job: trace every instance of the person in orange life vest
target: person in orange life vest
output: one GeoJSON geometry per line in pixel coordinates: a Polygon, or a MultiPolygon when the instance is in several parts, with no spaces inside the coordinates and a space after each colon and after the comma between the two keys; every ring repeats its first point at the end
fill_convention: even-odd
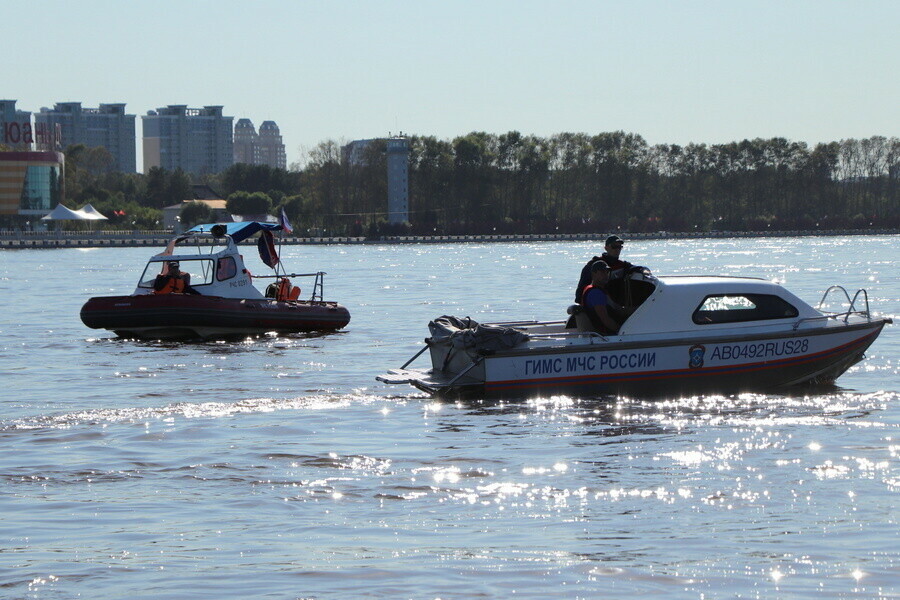
{"type": "Polygon", "coordinates": [[[190,274],[185,272],[181,272],[178,261],[169,261],[167,270],[165,274],[159,274],[154,281],[154,291],[158,294],[179,293],[198,294],[200,293],[190,286],[190,274]]]}
{"type": "Polygon", "coordinates": [[[609,279],[611,270],[608,264],[602,260],[597,260],[591,266],[591,283],[584,288],[582,296],[582,304],[585,308],[586,313],[597,331],[602,334],[613,334],[618,331],[619,325],[611,316],[608,309],[616,305],[607,295],[605,287],[609,279]]]}
{"type": "Polygon", "coordinates": [[[595,256],[585,264],[582,270],[578,284],[576,289],[575,298],[576,303],[581,303],[581,296],[585,286],[590,283],[592,278],[591,267],[596,260],[603,260],[610,268],[611,272],[611,276],[619,276],[636,268],[630,262],[619,259],[624,242],[618,235],[611,235],[605,240],[604,252],[601,257],[595,256]]]}

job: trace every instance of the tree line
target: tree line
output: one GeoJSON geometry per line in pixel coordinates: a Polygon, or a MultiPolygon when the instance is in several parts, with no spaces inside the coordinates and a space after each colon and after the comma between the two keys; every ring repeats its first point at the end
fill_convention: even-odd
{"type": "Polygon", "coordinates": [[[305,164],[285,169],[237,164],[219,174],[194,180],[179,170],[152,169],[145,175],[112,172],[103,148],[70,147],[66,152],[66,202],[74,207],[89,202],[104,213],[125,212],[121,222],[112,219],[109,225],[150,229],[161,208],[191,197],[191,183],[206,183],[228,200],[229,211],[277,214],[283,208],[297,231],[328,235],[536,233],[570,233],[606,231],[672,231],[900,228],[900,139],[878,136],[809,145],[780,138],[746,140],[725,144],[649,145],[641,136],[620,131],[597,134],[561,133],[547,138],[513,132],[497,135],[477,131],[447,141],[431,136],[409,136],[409,222],[394,226],[386,224],[387,184],[384,140],[371,143],[360,161],[350,162],[337,141],[326,140],[309,152],[305,164]]]}

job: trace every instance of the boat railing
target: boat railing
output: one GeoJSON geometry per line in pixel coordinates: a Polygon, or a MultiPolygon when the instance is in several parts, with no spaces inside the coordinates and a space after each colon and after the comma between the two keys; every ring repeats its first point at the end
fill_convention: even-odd
{"type": "Polygon", "coordinates": [[[838,291],[842,293],[848,304],[848,308],[846,312],[839,313],[834,311],[829,311],[836,316],[844,316],[845,323],[851,314],[860,314],[869,317],[870,313],[868,296],[866,290],[861,288],[857,290],[852,299],[847,291],[843,286],[837,285],[833,285],[826,290],[818,305],[817,309],[821,310],[827,298],[832,291],[838,291]],[[856,303],[861,295],[865,304],[865,308],[856,309],[856,303]]]}
{"type": "Polygon", "coordinates": [[[315,277],[313,291],[309,302],[322,302],[324,297],[324,276],[326,272],[318,271],[320,272],[308,273],[281,273],[274,275],[255,275],[254,279],[275,279],[289,277],[315,277]]]}
{"type": "Polygon", "coordinates": [[[861,288],[856,291],[852,298],[844,287],[839,285],[833,285],[826,290],[816,308],[819,311],[825,313],[821,316],[803,318],[794,323],[793,329],[797,330],[802,323],[812,321],[833,319],[837,320],[840,319],[847,323],[851,315],[858,315],[871,320],[867,291],[861,288]],[[828,311],[823,308],[828,297],[833,292],[837,292],[843,295],[848,307],[846,311],[828,311]],[[865,307],[856,308],[856,303],[861,297],[865,307]]]}
{"type": "Polygon", "coordinates": [[[292,274],[291,277],[315,277],[312,295],[311,294],[310,301],[313,302],[322,302],[324,297],[324,278],[325,272],[319,271],[314,273],[298,274],[292,274]]]}
{"type": "Polygon", "coordinates": [[[322,302],[324,297],[324,278],[325,272],[315,272],[315,277],[313,292],[311,299],[313,301],[317,301],[322,302]]]}

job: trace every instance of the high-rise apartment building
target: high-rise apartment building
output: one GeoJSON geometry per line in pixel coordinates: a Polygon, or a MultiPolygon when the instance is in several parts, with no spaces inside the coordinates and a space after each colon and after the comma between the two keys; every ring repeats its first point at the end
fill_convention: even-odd
{"type": "MultiPolygon", "coordinates": [[[[386,173],[387,177],[387,203],[388,223],[395,224],[409,221],[409,143],[407,138],[402,135],[383,138],[387,165],[386,173]]],[[[354,140],[342,147],[342,157],[350,166],[359,167],[368,165],[367,153],[372,152],[373,144],[379,139],[354,140]]]]}
{"type": "Polygon", "coordinates": [[[265,121],[261,124],[259,134],[257,134],[254,126],[249,119],[243,118],[236,123],[234,133],[234,162],[255,165],[267,165],[273,168],[287,169],[285,146],[277,124],[273,121],[265,121]]]}
{"type": "Polygon", "coordinates": [[[285,146],[278,127],[274,121],[269,120],[263,122],[260,127],[259,136],[260,158],[261,164],[265,164],[273,168],[287,169],[285,146]]]}
{"type": "Polygon", "coordinates": [[[178,168],[193,174],[215,174],[225,170],[234,163],[234,146],[232,125],[234,117],[223,116],[223,106],[206,106],[201,109],[193,109],[183,105],[170,105],[142,116],[143,132],[144,172],[155,166],[171,170],[178,168]]]}
{"type": "Polygon", "coordinates": [[[358,140],[354,140],[341,147],[342,155],[342,159],[347,162],[350,166],[356,167],[361,166],[366,166],[368,162],[366,155],[371,145],[378,140],[375,139],[362,139],[358,140]]]}
{"type": "Polygon", "coordinates": [[[98,108],[84,108],[80,102],[64,102],[55,104],[53,109],[43,108],[35,115],[36,130],[60,131],[60,148],[63,149],[73,144],[82,144],[89,147],[104,147],[109,151],[114,160],[113,168],[123,172],[136,173],[136,150],[135,115],[126,114],[124,103],[100,104],[98,108]]]}
{"type": "Polygon", "coordinates": [[[234,130],[233,146],[234,152],[234,162],[253,165],[259,164],[259,152],[258,135],[254,126],[250,119],[242,118],[237,121],[234,130]]]}

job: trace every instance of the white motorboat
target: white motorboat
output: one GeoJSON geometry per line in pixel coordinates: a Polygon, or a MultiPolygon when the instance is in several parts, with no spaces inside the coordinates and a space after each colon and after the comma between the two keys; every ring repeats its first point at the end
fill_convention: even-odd
{"type": "Polygon", "coordinates": [[[431,335],[422,349],[401,367],[376,378],[388,384],[408,384],[437,396],[521,397],[565,393],[585,395],[670,396],[692,393],[730,393],[768,390],[802,384],[831,383],[860,359],[890,319],[871,316],[866,290],[858,290],[852,298],[842,286],[829,287],[816,309],[776,283],[754,278],[696,276],[655,277],[644,270],[609,284],[609,296],[624,307],[618,334],[605,336],[593,331],[588,317],[573,305],[577,327],[568,329],[565,321],[484,323],[444,316],[429,323],[431,335]],[[431,368],[413,368],[409,366],[427,350],[431,357],[431,368]],[[840,310],[826,309],[838,299],[840,310]]]}
{"type": "Polygon", "coordinates": [[[256,222],[200,225],[173,239],[165,250],[149,259],[132,295],[92,297],[81,308],[81,319],[88,327],[111,330],[119,336],[158,339],[200,338],[204,339],[259,335],[269,332],[289,333],[335,331],[347,325],[351,315],[343,305],[322,299],[325,272],[305,273],[286,273],[278,256],[271,233],[280,230],[283,226],[256,222]],[[153,288],[157,275],[166,273],[173,262],[190,275],[191,293],[163,293],[153,288]],[[237,244],[259,232],[258,245],[262,261],[273,270],[275,274],[251,276],[237,244]],[[310,300],[299,299],[300,289],[291,283],[291,277],[314,277],[310,300]],[[273,279],[264,293],[255,287],[253,279],[273,279]]]}

